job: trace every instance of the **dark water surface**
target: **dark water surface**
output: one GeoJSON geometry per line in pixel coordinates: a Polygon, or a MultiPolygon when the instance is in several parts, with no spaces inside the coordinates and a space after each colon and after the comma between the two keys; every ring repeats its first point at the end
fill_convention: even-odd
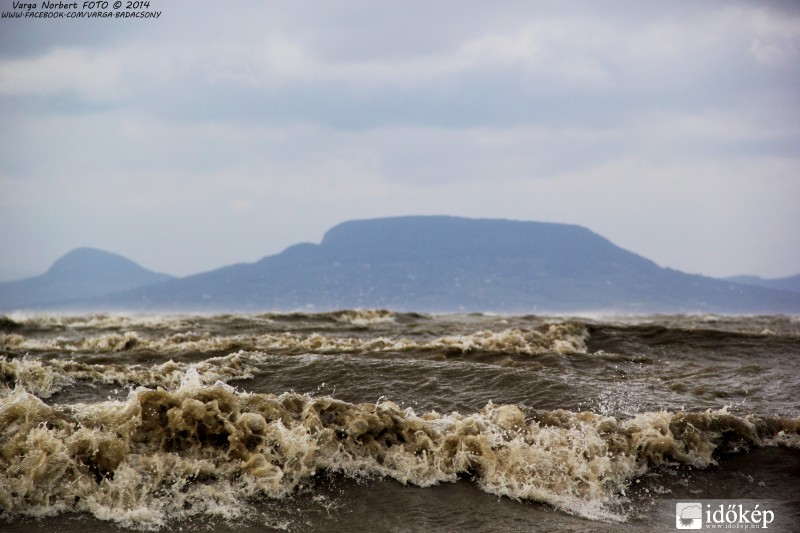
{"type": "Polygon", "coordinates": [[[209,529],[233,531],[675,531],[674,499],[762,499],[778,516],[769,530],[791,532],[800,521],[800,318],[792,317],[657,316],[574,318],[532,316],[428,315],[382,311],[344,311],[336,313],[202,316],[0,316],[0,529],[14,531],[32,530],[209,529]]]}

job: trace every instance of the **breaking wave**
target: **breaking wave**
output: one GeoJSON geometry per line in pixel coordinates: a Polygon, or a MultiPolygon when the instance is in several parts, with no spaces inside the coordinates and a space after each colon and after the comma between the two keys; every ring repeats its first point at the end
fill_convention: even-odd
{"type": "Polygon", "coordinates": [[[67,360],[42,361],[26,357],[10,360],[0,356],[0,395],[9,395],[14,387],[19,386],[41,398],[47,398],[79,380],[83,380],[110,385],[158,387],[170,388],[179,385],[190,368],[200,372],[204,383],[224,382],[252,378],[260,365],[267,359],[263,353],[238,352],[226,356],[214,357],[195,363],[181,363],[170,360],[162,364],[150,366],[135,364],[93,364],[67,360]]]}
{"type": "MultiPolygon", "coordinates": [[[[439,337],[426,341],[422,340],[387,336],[363,338],[320,334],[276,333],[256,335],[213,336],[208,333],[179,333],[153,338],[131,331],[82,337],[33,338],[17,333],[0,333],[0,349],[20,351],[99,352],[122,352],[136,349],[165,353],[193,351],[216,351],[236,349],[261,350],[284,354],[319,353],[357,353],[374,352],[441,351],[466,353],[477,351],[525,354],[531,355],[545,353],[585,353],[589,332],[584,324],[576,322],[549,324],[542,330],[507,329],[500,331],[478,331],[469,334],[439,337]]],[[[351,317],[347,321],[359,320],[351,317]]]]}
{"type": "Polygon", "coordinates": [[[325,397],[241,393],[222,383],[210,385],[193,366],[171,390],[140,387],[124,400],[50,407],[20,386],[0,400],[0,507],[6,515],[48,516],[77,510],[130,527],[160,528],[172,521],[200,514],[234,518],[246,511],[247,504],[260,496],[279,499],[313,483],[324,472],[356,477],[385,477],[422,487],[469,478],[487,493],[546,503],[569,513],[597,520],[625,521],[622,503],[631,480],[656,466],[687,465],[701,469],[716,463],[723,454],[766,445],[800,447],[800,419],[740,417],[724,412],[645,412],[624,421],[590,412],[524,410],[516,405],[490,405],[472,414],[417,413],[389,402],[354,404],[325,397]]]}

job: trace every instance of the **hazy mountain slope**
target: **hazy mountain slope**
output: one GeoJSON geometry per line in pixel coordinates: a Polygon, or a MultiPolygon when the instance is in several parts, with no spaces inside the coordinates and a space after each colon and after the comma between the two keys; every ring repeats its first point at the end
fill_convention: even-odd
{"type": "Polygon", "coordinates": [[[783,278],[767,279],[755,276],[751,276],[745,275],[726,278],[728,281],[771,289],[796,292],[800,293],[800,274],[783,278]]]}
{"type": "Polygon", "coordinates": [[[47,272],[39,276],[17,281],[0,283],[0,309],[10,310],[12,309],[34,307],[67,300],[97,296],[113,292],[117,292],[174,279],[172,276],[152,272],[117,254],[90,248],[79,248],[68,253],[56,261],[47,272]]]}
{"type": "Polygon", "coordinates": [[[587,229],[573,225],[444,217],[400,217],[346,222],[331,229],[319,244],[300,244],[251,264],[240,264],[173,281],[152,289],[147,287],[95,301],[93,305],[131,309],[204,310],[277,310],[373,307],[426,311],[498,311],[517,312],[614,310],[624,312],[800,312],[800,296],[693,275],[659,267],[655,263],[623,249],[587,229]]]}

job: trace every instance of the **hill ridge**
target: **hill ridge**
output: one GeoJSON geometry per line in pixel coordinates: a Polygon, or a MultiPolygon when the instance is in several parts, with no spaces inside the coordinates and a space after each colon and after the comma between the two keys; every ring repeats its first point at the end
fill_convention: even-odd
{"type": "Polygon", "coordinates": [[[90,247],[80,247],[70,251],[57,259],[46,272],[40,275],[16,281],[0,282],[0,309],[11,310],[18,308],[32,308],[50,305],[56,306],[72,300],[89,298],[172,280],[173,276],[148,270],[122,255],[90,247]]]}
{"type": "MultiPolygon", "coordinates": [[[[584,226],[542,222],[436,216],[407,216],[347,221],[330,228],[319,243],[300,243],[251,263],[236,264],[182,278],[76,298],[53,307],[81,310],[260,312],[306,310],[324,311],[346,308],[388,308],[401,311],[546,313],[589,312],[651,313],[655,312],[800,313],[800,294],[757,287],[662,268],[650,260],[622,248],[584,226]]],[[[5,307],[0,289],[0,307],[5,307]]]]}

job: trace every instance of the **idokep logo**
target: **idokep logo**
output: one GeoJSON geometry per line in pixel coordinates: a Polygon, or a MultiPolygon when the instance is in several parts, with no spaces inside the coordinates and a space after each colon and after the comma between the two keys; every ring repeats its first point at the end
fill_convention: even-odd
{"type": "MultiPolygon", "coordinates": [[[[776,519],[776,502],[761,500],[718,500],[714,499],[689,502],[673,501],[675,505],[675,528],[681,530],[708,530],[713,529],[738,530],[769,529],[776,519]]],[[[785,530],[783,521],[779,520],[775,525],[781,530],[785,530]]]]}
{"type": "Polygon", "coordinates": [[[676,525],[677,529],[702,529],[703,525],[703,505],[699,502],[678,502],[675,509],[676,517],[676,525]]]}

